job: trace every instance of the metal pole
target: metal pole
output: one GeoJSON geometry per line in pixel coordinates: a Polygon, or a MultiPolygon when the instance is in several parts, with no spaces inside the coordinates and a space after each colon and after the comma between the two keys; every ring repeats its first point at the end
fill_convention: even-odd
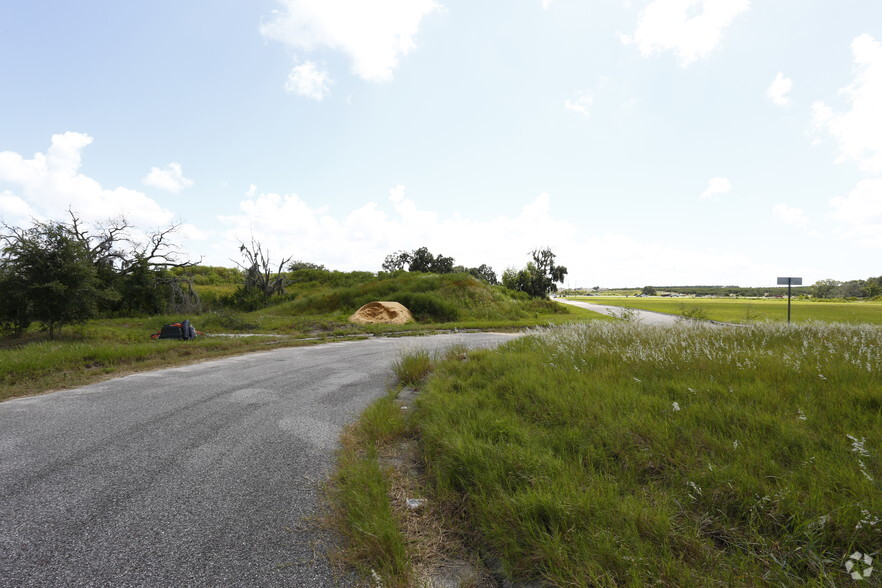
{"type": "Polygon", "coordinates": [[[790,323],[791,321],[791,282],[792,281],[788,280],[788,307],[787,322],[790,323]]]}

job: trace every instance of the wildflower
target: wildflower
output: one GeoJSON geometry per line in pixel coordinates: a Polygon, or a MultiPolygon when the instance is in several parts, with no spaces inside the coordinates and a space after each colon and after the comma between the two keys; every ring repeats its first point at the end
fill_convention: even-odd
{"type": "Polygon", "coordinates": [[[855,525],[855,530],[859,530],[866,526],[874,528],[882,521],[878,516],[873,515],[867,510],[862,510],[862,519],[855,525]]]}
{"type": "Polygon", "coordinates": [[[737,450],[737,449],[739,446],[739,442],[738,440],[734,440],[733,443],[733,450],[737,450]]]}
{"type": "Polygon", "coordinates": [[[852,441],[852,451],[856,453],[862,457],[870,457],[870,454],[868,450],[866,450],[865,445],[866,439],[863,437],[859,440],[855,437],[849,434],[845,435],[852,441]]]}
{"type": "Polygon", "coordinates": [[[803,421],[807,420],[807,418],[805,414],[801,408],[798,409],[797,419],[803,421]]]}
{"type": "Polygon", "coordinates": [[[674,401],[672,404],[672,410],[675,411],[680,411],[681,409],[678,403],[679,402],[674,401]]]}

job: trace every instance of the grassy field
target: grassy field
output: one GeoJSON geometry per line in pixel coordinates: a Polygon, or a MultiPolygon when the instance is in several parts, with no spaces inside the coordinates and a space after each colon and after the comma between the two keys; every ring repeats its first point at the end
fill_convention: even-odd
{"type": "MultiPolygon", "coordinates": [[[[736,323],[748,323],[760,321],[787,321],[787,299],[676,298],[644,297],[591,296],[593,297],[575,297],[571,299],[593,303],[654,311],[680,315],[698,312],[713,320],[736,323]]],[[[882,324],[882,302],[828,302],[792,300],[791,305],[791,320],[795,322],[818,321],[830,322],[882,324]]]]}
{"type": "Polygon", "coordinates": [[[869,570],[882,542],[882,329],[869,326],[764,323],[740,329],[716,329],[686,324],[668,328],[645,328],[629,323],[596,322],[541,329],[496,351],[476,351],[439,362],[418,400],[411,427],[421,443],[433,490],[433,499],[465,510],[475,546],[490,558],[499,558],[510,577],[562,586],[666,585],[675,586],[845,585],[857,573],[870,585],[879,585],[880,575],[869,570]]]}
{"type": "MultiPolygon", "coordinates": [[[[233,354],[264,350],[279,346],[303,345],[326,339],[397,334],[418,334],[450,329],[518,329],[545,324],[599,317],[596,313],[579,309],[561,309],[560,305],[545,301],[533,300],[461,275],[432,276],[403,274],[384,280],[363,280],[354,284],[302,283],[292,290],[292,300],[247,313],[222,309],[200,315],[105,319],[91,321],[82,326],[66,327],[58,339],[50,340],[35,328],[21,339],[0,338],[0,399],[77,386],[127,372],[154,369],[233,354]],[[348,317],[365,302],[377,299],[407,301],[413,308],[418,322],[403,325],[358,325],[348,322],[348,317]],[[197,329],[207,334],[260,335],[255,337],[200,337],[193,341],[158,341],[149,339],[164,324],[175,322],[188,317],[197,329]]],[[[213,293],[232,292],[229,287],[208,286],[213,293]]]]}

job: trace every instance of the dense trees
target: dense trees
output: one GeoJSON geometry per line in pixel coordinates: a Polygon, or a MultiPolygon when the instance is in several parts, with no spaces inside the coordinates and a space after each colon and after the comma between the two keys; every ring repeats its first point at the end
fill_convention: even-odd
{"type": "Polygon", "coordinates": [[[483,264],[476,268],[469,268],[455,265],[455,259],[441,254],[434,255],[424,246],[410,252],[402,250],[397,251],[387,255],[382,265],[382,269],[387,272],[404,271],[442,274],[453,273],[468,273],[479,279],[491,284],[497,284],[497,276],[490,266],[483,264]]]}
{"type": "Polygon", "coordinates": [[[522,291],[534,297],[546,297],[549,293],[557,291],[556,283],[563,283],[568,268],[554,264],[555,256],[549,248],[535,250],[531,251],[532,261],[528,262],[525,268],[519,271],[513,268],[507,269],[503,274],[502,283],[509,289],[522,291]]]}
{"type": "Polygon", "coordinates": [[[882,276],[878,277],[872,277],[865,280],[853,280],[842,282],[831,279],[818,280],[811,288],[813,298],[825,299],[836,298],[871,298],[882,296],[882,276]]]}
{"type": "Polygon", "coordinates": [[[84,321],[100,312],[109,314],[155,313],[181,303],[192,303],[196,296],[186,279],[169,274],[169,269],[187,267],[192,263],[183,259],[171,240],[180,225],[173,225],[137,239],[133,236],[134,230],[122,217],[94,227],[87,227],[74,212],[70,212],[70,222],[34,221],[28,229],[3,224],[0,233],[0,324],[4,332],[19,335],[34,321],[40,322],[53,338],[62,326],[84,321]]]}
{"type": "Polygon", "coordinates": [[[113,293],[101,287],[96,267],[87,250],[67,225],[55,222],[43,223],[37,222],[30,229],[7,228],[9,232],[3,236],[2,258],[0,262],[0,296],[4,299],[2,320],[6,330],[18,335],[34,320],[45,324],[51,339],[64,325],[86,321],[97,313],[100,303],[113,298],[113,293]]]}

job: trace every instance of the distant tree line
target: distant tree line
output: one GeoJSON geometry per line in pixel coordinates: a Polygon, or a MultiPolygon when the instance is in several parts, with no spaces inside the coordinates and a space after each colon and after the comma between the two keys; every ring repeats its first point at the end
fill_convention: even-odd
{"type": "MultiPolygon", "coordinates": [[[[545,297],[549,294],[557,291],[557,283],[563,283],[568,268],[555,264],[555,254],[548,248],[534,250],[530,252],[532,258],[523,269],[507,268],[502,277],[502,285],[509,289],[522,292],[534,297],[545,297]]],[[[495,273],[490,266],[483,264],[477,267],[468,268],[460,265],[455,265],[455,260],[442,254],[434,255],[425,246],[411,251],[400,250],[387,255],[382,266],[383,270],[389,272],[402,271],[432,273],[467,273],[491,285],[497,285],[499,282],[495,273]]]]}
{"type": "Polygon", "coordinates": [[[496,274],[490,266],[483,264],[477,267],[468,268],[461,265],[455,265],[455,259],[441,254],[435,255],[430,252],[427,247],[421,247],[412,251],[400,250],[387,255],[382,265],[383,271],[389,272],[402,271],[443,274],[454,273],[467,273],[491,285],[496,285],[498,281],[496,274]]]}
{"type": "Polygon", "coordinates": [[[863,280],[853,280],[842,282],[831,279],[819,280],[811,287],[811,293],[814,298],[824,299],[839,298],[855,298],[866,299],[882,297],[882,276],[877,277],[873,277],[863,280]]]}

